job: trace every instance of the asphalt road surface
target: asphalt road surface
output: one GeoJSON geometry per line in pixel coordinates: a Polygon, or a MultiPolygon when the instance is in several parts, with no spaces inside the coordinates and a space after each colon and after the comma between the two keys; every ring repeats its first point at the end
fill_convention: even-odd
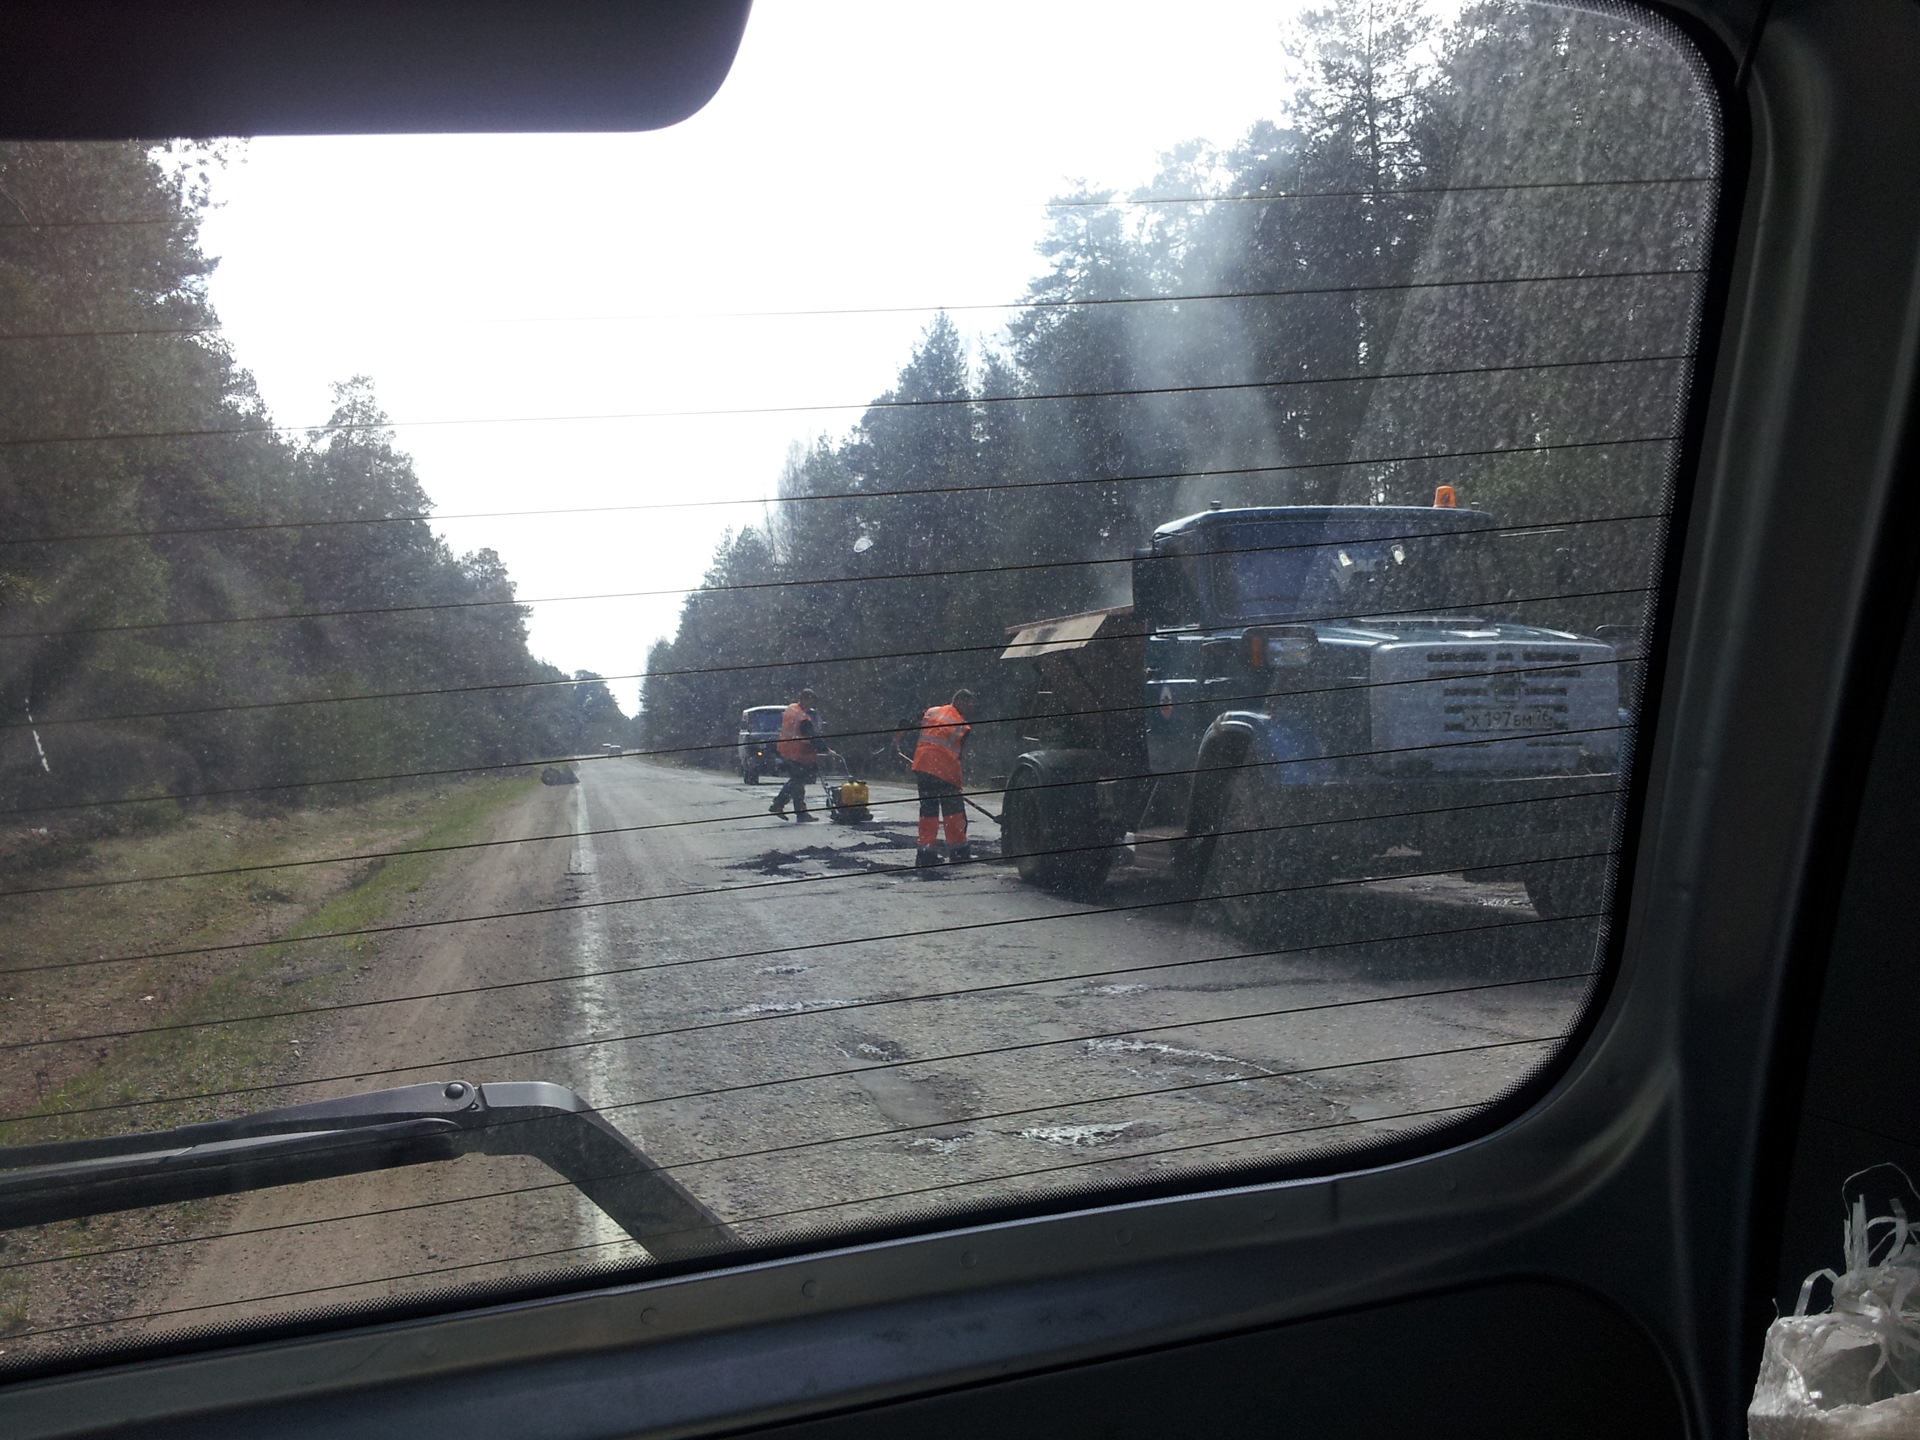
{"type": "MultiPolygon", "coordinates": [[[[1542,1062],[1579,1014],[1596,936],[1585,922],[1537,923],[1521,889],[1442,876],[1347,888],[1286,931],[1254,941],[1229,933],[1147,867],[1120,864],[1100,896],[1070,901],[1028,888],[997,855],[997,828],[971,816],[983,860],[923,874],[912,870],[915,807],[905,787],[877,786],[871,822],[794,824],[765,813],[772,786],[627,758],[582,763],[578,786],[545,788],[502,816],[497,845],[450,867],[408,914],[430,923],[387,946],[356,998],[311,1044],[312,1083],[271,1103],[429,1079],[546,1079],[574,1087],[749,1243],[812,1233],[1366,1141],[1487,1102],[1542,1062]]],[[[646,1256],[595,1210],[533,1161],[472,1157],[450,1164],[271,1191],[209,1207],[133,1312],[163,1330],[646,1256]]]]}

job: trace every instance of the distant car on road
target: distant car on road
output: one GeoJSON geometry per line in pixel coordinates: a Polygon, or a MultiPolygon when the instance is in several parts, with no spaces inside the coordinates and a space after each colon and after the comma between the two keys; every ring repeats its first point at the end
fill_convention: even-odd
{"type": "Polygon", "coordinates": [[[625,747],[617,743],[607,742],[600,745],[600,751],[603,756],[616,757],[624,755],[625,747]]]}
{"type": "Polygon", "coordinates": [[[748,784],[757,784],[764,774],[776,772],[778,768],[777,748],[784,705],[766,705],[742,710],[738,740],[737,758],[742,780],[748,784]]]}

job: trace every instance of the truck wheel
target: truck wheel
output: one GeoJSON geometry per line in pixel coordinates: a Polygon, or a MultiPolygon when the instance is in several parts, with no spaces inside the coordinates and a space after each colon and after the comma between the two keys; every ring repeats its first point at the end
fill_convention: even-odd
{"type": "Polygon", "coordinates": [[[749,785],[757,785],[760,780],[760,772],[751,766],[743,768],[742,773],[743,782],[749,785]]]}
{"type": "Polygon", "coordinates": [[[1528,866],[1522,875],[1530,902],[1541,921],[1586,917],[1598,918],[1607,907],[1606,863],[1597,857],[1528,866]]]}
{"type": "Polygon", "coordinates": [[[1033,757],[1022,757],[1009,778],[1001,815],[1002,854],[1013,860],[1022,879],[1043,889],[1069,895],[1084,895],[1098,888],[1113,863],[1115,848],[1100,815],[1095,779],[1079,765],[1049,766],[1033,757]]]}
{"type": "Polygon", "coordinates": [[[1246,792],[1256,787],[1236,783],[1232,802],[1222,817],[1221,832],[1189,840],[1198,873],[1192,875],[1194,896],[1230,931],[1246,939],[1264,943],[1276,940],[1285,903],[1296,898],[1268,893],[1287,883],[1276,871],[1276,857],[1267,836],[1246,831],[1260,829],[1259,807],[1246,792]]]}
{"type": "Polygon", "coordinates": [[[1203,906],[1201,913],[1229,931],[1260,946],[1281,949],[1308,942],[1327,931],[1330,919],[1326,895],[1313,885],[1325,872],[1325,861],[1301,843],[1301,833],[1287,828],[1290,795],[1255,771],[1244,770],[1246,751],[1237,746],[1201,758],[1201,766],[1233,771],[1210,794],[1196,785],[1196,797],[1206,802],[1189,815],[1189,832],[1175,865],[1189,895],[1203,906]]]}

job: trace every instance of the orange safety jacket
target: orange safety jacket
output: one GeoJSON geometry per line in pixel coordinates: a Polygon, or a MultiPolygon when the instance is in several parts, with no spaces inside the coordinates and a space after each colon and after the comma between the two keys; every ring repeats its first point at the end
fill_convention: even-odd
{"type": "Polygon", "coordinates": [[[796,702],[789,705],[783,713],[777,751],[781,758],[794,763],[811,764],[818,759],[818,748],[814,740],[804,734],[803,727],[815,717],[803,706],[796,702]]]}
{"type": "Polygon", "coordinates": [[[962,751],[971,727],[958,709],[950,704],[929,708],[921,718],[919,737],[911,767],[914,772],[926,774],[956,786],[963,785],[962,751]]]}

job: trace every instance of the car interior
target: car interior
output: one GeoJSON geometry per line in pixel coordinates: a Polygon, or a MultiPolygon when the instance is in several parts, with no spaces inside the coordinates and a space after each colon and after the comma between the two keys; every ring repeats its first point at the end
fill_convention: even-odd
{"type": "MultiPolygon", "coordinates": [[[[343,1298],[41,1344],[0,1324],[0,1434],[15,1440],[158,1437],[1090,1436],[1744,1436],[1767,1327],[1837,1255],[1847,1196],[1880,1213],[1920,1171],[1920,1081],[1911,1062],[1920,859],[1920,394],[1920,9],[1909,0],[1573,0],[1448,11],[1491,31],[1522,10],[1569,26],[1568,72],[1621,36],[1656,36],[1664,65],[1635,164],[1693,167],[1642,209],[1577,212],[1598,264],[1640,273],[1639,244],[1685,279],[1579,309],[1584,336],[1671,362],[1618,404],[1617,441],[1648,416],[1656,428],[1605,574],[1553,569],[1629,463],[1570,479],[1563,509],[1469,523],[1527,535],[1538,569],[1502,582],[1499,615],[1619,651],[1620,699],[1598,701],[1619,781],[1579,814],[1601,840],[1547,859],[1596,864],[1548,1042],[1388,1126],[1184,1155],[1177,1124],[1158,1133],[1162,1161],[934,1195],[904,1189],[784,1230],[693,1169],[641,1156],[621,1111],[595,1115],[587,1082],[510,1060],[231,1101],[225,1110],[131,1112],[120,1132],[7,1130],[23,1189],[0,1180],[0,1235],[83,1237],[79,1217],[405,1167],[432,1173],[503,1156],[547,1187],[575,1184],[646,1251],[645,1263],[533,1267],[495,1281],[343,1298]],[[1559,611],[1522,602],[1577,593],[1617,597],[1559,611]]],[[[667,132],[725,95],[737,53],[797,0],[284,0],[280,3],[7,0],[0,7],[0,141],[21,145],[231,136],[667,132]]],[[[1464,160],[1377,363],[1428,376],[1493,360],[1445,337],[1421,267],[1505,242],[1533,222],[1482,206],[1464,160]]],[[[1354,442],[1483,452],[1510,393],[1411,392],[1399,417],[1343,419],[1354,442]]],[[[1117,625],[1048,628],[1010,600],[985,623],[972,674],[1010,674],[1030,651],[1065,676],[1117,625]]],[[[1242,808],[1157,830],[1166,791],[1128,829],[1106,905],[1154,899],[1153,844],[1193,840],[1225,866],[1242,808]]],[[[1109,710],[1140,710],[1152,756],[1196,693],[1135,633],[1109,710]]],[[[1390,618],[1289,617],[1255,616],[1313,658],[1403,643],[1390,618]]],[[[745,766],[745,712],[793,697],[737,688],[714,703],[709,763],[732,786],[745,766]]],[[[1358,503],[1427,507],[1439,479],[1479,504],[1474,463],[1393,472],[1358,503]]],[[[985,43],[1035,86],[1076,57],[1036,53],[1014,23],[985,43]]],[[[1526,864],[1498,848],[1428,870],[1482,871],[1523,907],[1526,864]]],[[[1574,398],[1619,384],[1570,351],[1548,358],[1574,398]]],[[[740,1122],[770,1148],[810,1122],[800,1105],[740,1122]]],[[[1511,643],[1498,618],[1447,630],[1457,651],[1511,643]]],[[[1467,152],[1496,124],[1460,80],[1467,152]]],[[[1082,782],[1076,771],[1007,762],[1041,792],[1082,782]]],[[[1604,112],[1581,176],[1606,167],[1619,110],[1604,112]]],[[[854,739],[833,742],[849,758],[889,743],[890,713],[854,739]]],[[[1182,6],[1158,6],[1142,34],[1207,24],[1182,6]]],[[[773,797],[771,768],[734,796],[760,821],[773,797]]],[[[1208,490],[1148,518],[1206,525],[1208,490]]],[[[1106,1132],[1062,1140],[1060,1155],[1084,1164],[1106,1132]]],[[[1097,556],[1119,576],[1151,532],[1097,556]]],[[[1085,871],[1022,868],[1069,895],[1085,871]]],[[[1243,754],[1203,749],[1193,786],[1243,754]]],[[[1260,896],[1297,883],[1247,861],[1260,896]]],[[[1525,161],[1486,139],[1488,176],[1525,161]]],[[[988,22],[961,7],[938,18],[956,33],[988,22]]],[[[1245,898],[1215,874],[1200,901],[1245,898]]],[[[1589,758],[1571,802],[1601,793],[1589,758]]],[[[0,973],[36,960],[10,938],[0,973]]],[[[1144,447],[1118,473],[1166,468],[1144,447]]],[[[649,1156],[675,1131],[645,1120],[649,1156]]],[[[1093,523],[1072,501],[1048,524],[1093,523]]],[[[1334,765],[1326,748],[1274,763],[1334,765]]],[[[42,1102],[9,1096],[8,1123],[42,1102]]],[[[662,205],[653,224],[698,225],[662,205]]]]}

